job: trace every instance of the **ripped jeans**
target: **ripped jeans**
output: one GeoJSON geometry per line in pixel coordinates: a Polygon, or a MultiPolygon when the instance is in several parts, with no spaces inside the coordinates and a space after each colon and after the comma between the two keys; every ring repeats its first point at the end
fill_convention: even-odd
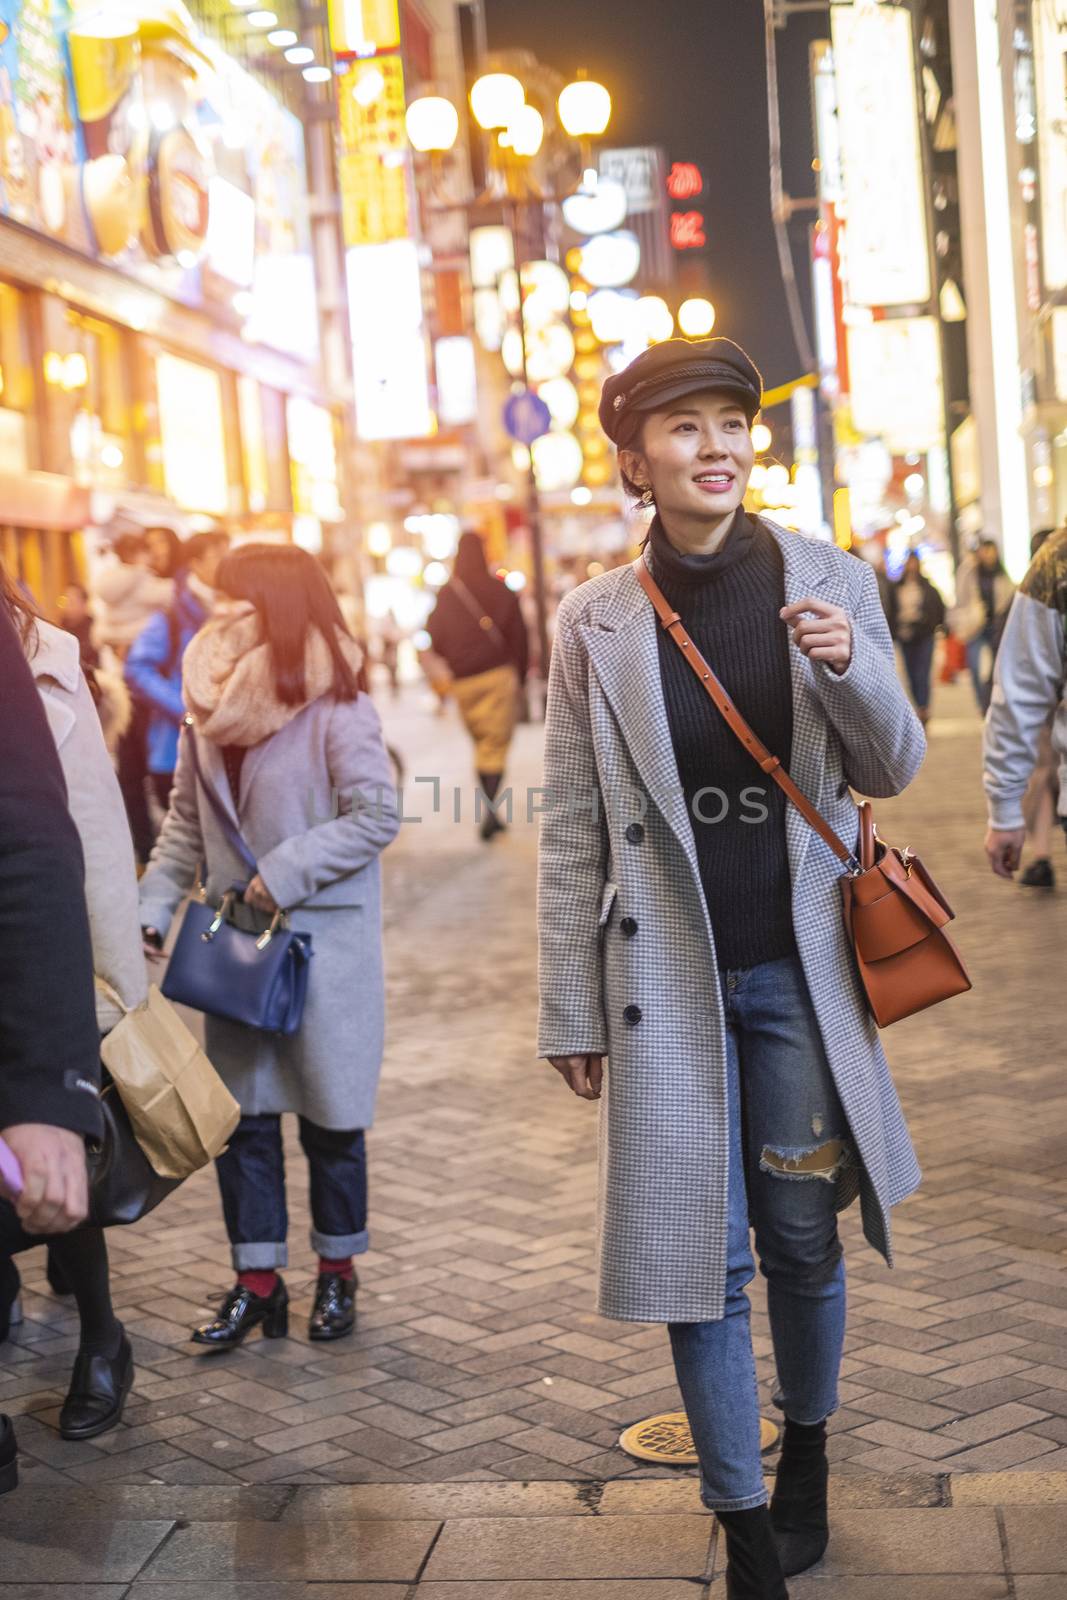
{"type": "Polygon", "coordinates": [[[837,1383],[845,1329],[845,1272],[837,1226],[834,1177],[851,1156],[848,1126],[835,1089],[799,958],[794,957],[723,975],[731,1136],[725,1316],[720,1321],[669,1324],[676,1373],[701,1464],[702,1498],[711,1510],[740,1510],[766,1503],[760,1452],[759,1404],[746,1287],[755,1274],[749,1226],[768,1287],[768,1308],[777,1375],[774,1403],[797,1423],[815,1424],[837,1409],[837,1383]]]}

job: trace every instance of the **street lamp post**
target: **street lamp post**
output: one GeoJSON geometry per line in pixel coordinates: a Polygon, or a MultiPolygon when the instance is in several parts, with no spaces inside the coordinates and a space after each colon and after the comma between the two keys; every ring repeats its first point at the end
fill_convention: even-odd
{"type": "MultiPolygon", "coordinates": [[[[512,239],[512,257],[518,284],[518,311],[521,348],[521,379],[525,392],[531,392],[528,365],[528,324],[523,292],[523,269],[526,264],[526,218],[531,208],[560,203],[566,196],[547,191],[530,178],[530,163],[539,155],[545,135],[544,118],[536,106],[528,103],[525,85],[510,71],[486,71],[470,89],[470,107],[476,121],[491,141],[488,180],[485,191],[463,202],[434,201],[433,210],[462,210],[469,219],[484,212],[488,204],[499,203],[512,239]]],[[[583,171],[591,163],[591,141],[604,133],[611,115],[611,94],[601,85],[579,74],[557,97],[557,118],[568,136],[578,141],[583,171]]],[[[407,109],[407,134],[414,148],[437,162],[455,146],[459,131],[459,113],[451,101],[434,93],[415,99],[407,109]]],[[[526,509],[530,535],[530,551],[542,679],[547,680],[549,651],[547,586],[545,573],[543,517],[533,453],[531,448],[526,485],[526,509]]]]}

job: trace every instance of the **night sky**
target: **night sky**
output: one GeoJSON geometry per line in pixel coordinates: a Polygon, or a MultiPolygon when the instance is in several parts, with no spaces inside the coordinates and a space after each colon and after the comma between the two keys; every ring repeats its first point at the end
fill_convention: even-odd
{"type": "MultiPolygon", "coordinates": [[[[770,387],[798,376],[802,369],[792,341],[770,218],[762,0],[485,0],[490,49],[527,48],[569,79],[582,66],[611,90],[615,108],[606,145],[662,145],[668,161],[696,161],[705,176],[705,193],[691,204],[704,210],[709,248],[703,255],[706,291],[719,310],[715,333],[733,337],[749,351],[770,387]]],[[[779,32],[779,68],[786,192],[797,198],[813,193],[808,40],[829,35],[827,18],[801,15],[779,32]]],[[[799,282],[808,307],[810,275],[805,261],[811,213],[801,213],[790,227],[799,282]]]]}

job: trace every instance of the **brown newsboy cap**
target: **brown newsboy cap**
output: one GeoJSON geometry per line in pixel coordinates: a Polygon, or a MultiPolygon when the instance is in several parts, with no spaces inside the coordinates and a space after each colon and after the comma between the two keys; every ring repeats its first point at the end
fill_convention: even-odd
{"type": "Polygon", "coordinates": [[[725,337],[698,340],[675,338],[656,344],[634,359],[622,372],[609,377],[604,384],[599,409],[600,426],[616,445],[623,446],[632,437],[638,417],[687,395],[709,390],[724,391],[738,396],[750,424],[761,407],[763,389],[761,373],[742,348],[725,337]]]}

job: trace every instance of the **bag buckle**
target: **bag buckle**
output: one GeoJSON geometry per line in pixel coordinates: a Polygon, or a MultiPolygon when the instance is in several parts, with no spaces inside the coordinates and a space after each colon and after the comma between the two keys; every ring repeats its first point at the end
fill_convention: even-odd
{"type": "Polygon", "coordinates": [[[915,852],[909,847],[895,849],[908,880],[912,876],[915,852]]]}
{"type": "Polygon", "coordinates": [[[284,920],[286,913],[282,910],[278,910],[274,915],[268,928],[256,941],[256,948],[261,951],[267,948],[273,937],[284,920]]]}
{"type": "Polygon", "coordinates": [[[201,935],[202,941],[206,943],[211,942],[222,926],[223,922],[227,920],[234,901],[236,897],[233,891],[227,891],[224,895],[212,921],[207,928],[201,935]]]}

